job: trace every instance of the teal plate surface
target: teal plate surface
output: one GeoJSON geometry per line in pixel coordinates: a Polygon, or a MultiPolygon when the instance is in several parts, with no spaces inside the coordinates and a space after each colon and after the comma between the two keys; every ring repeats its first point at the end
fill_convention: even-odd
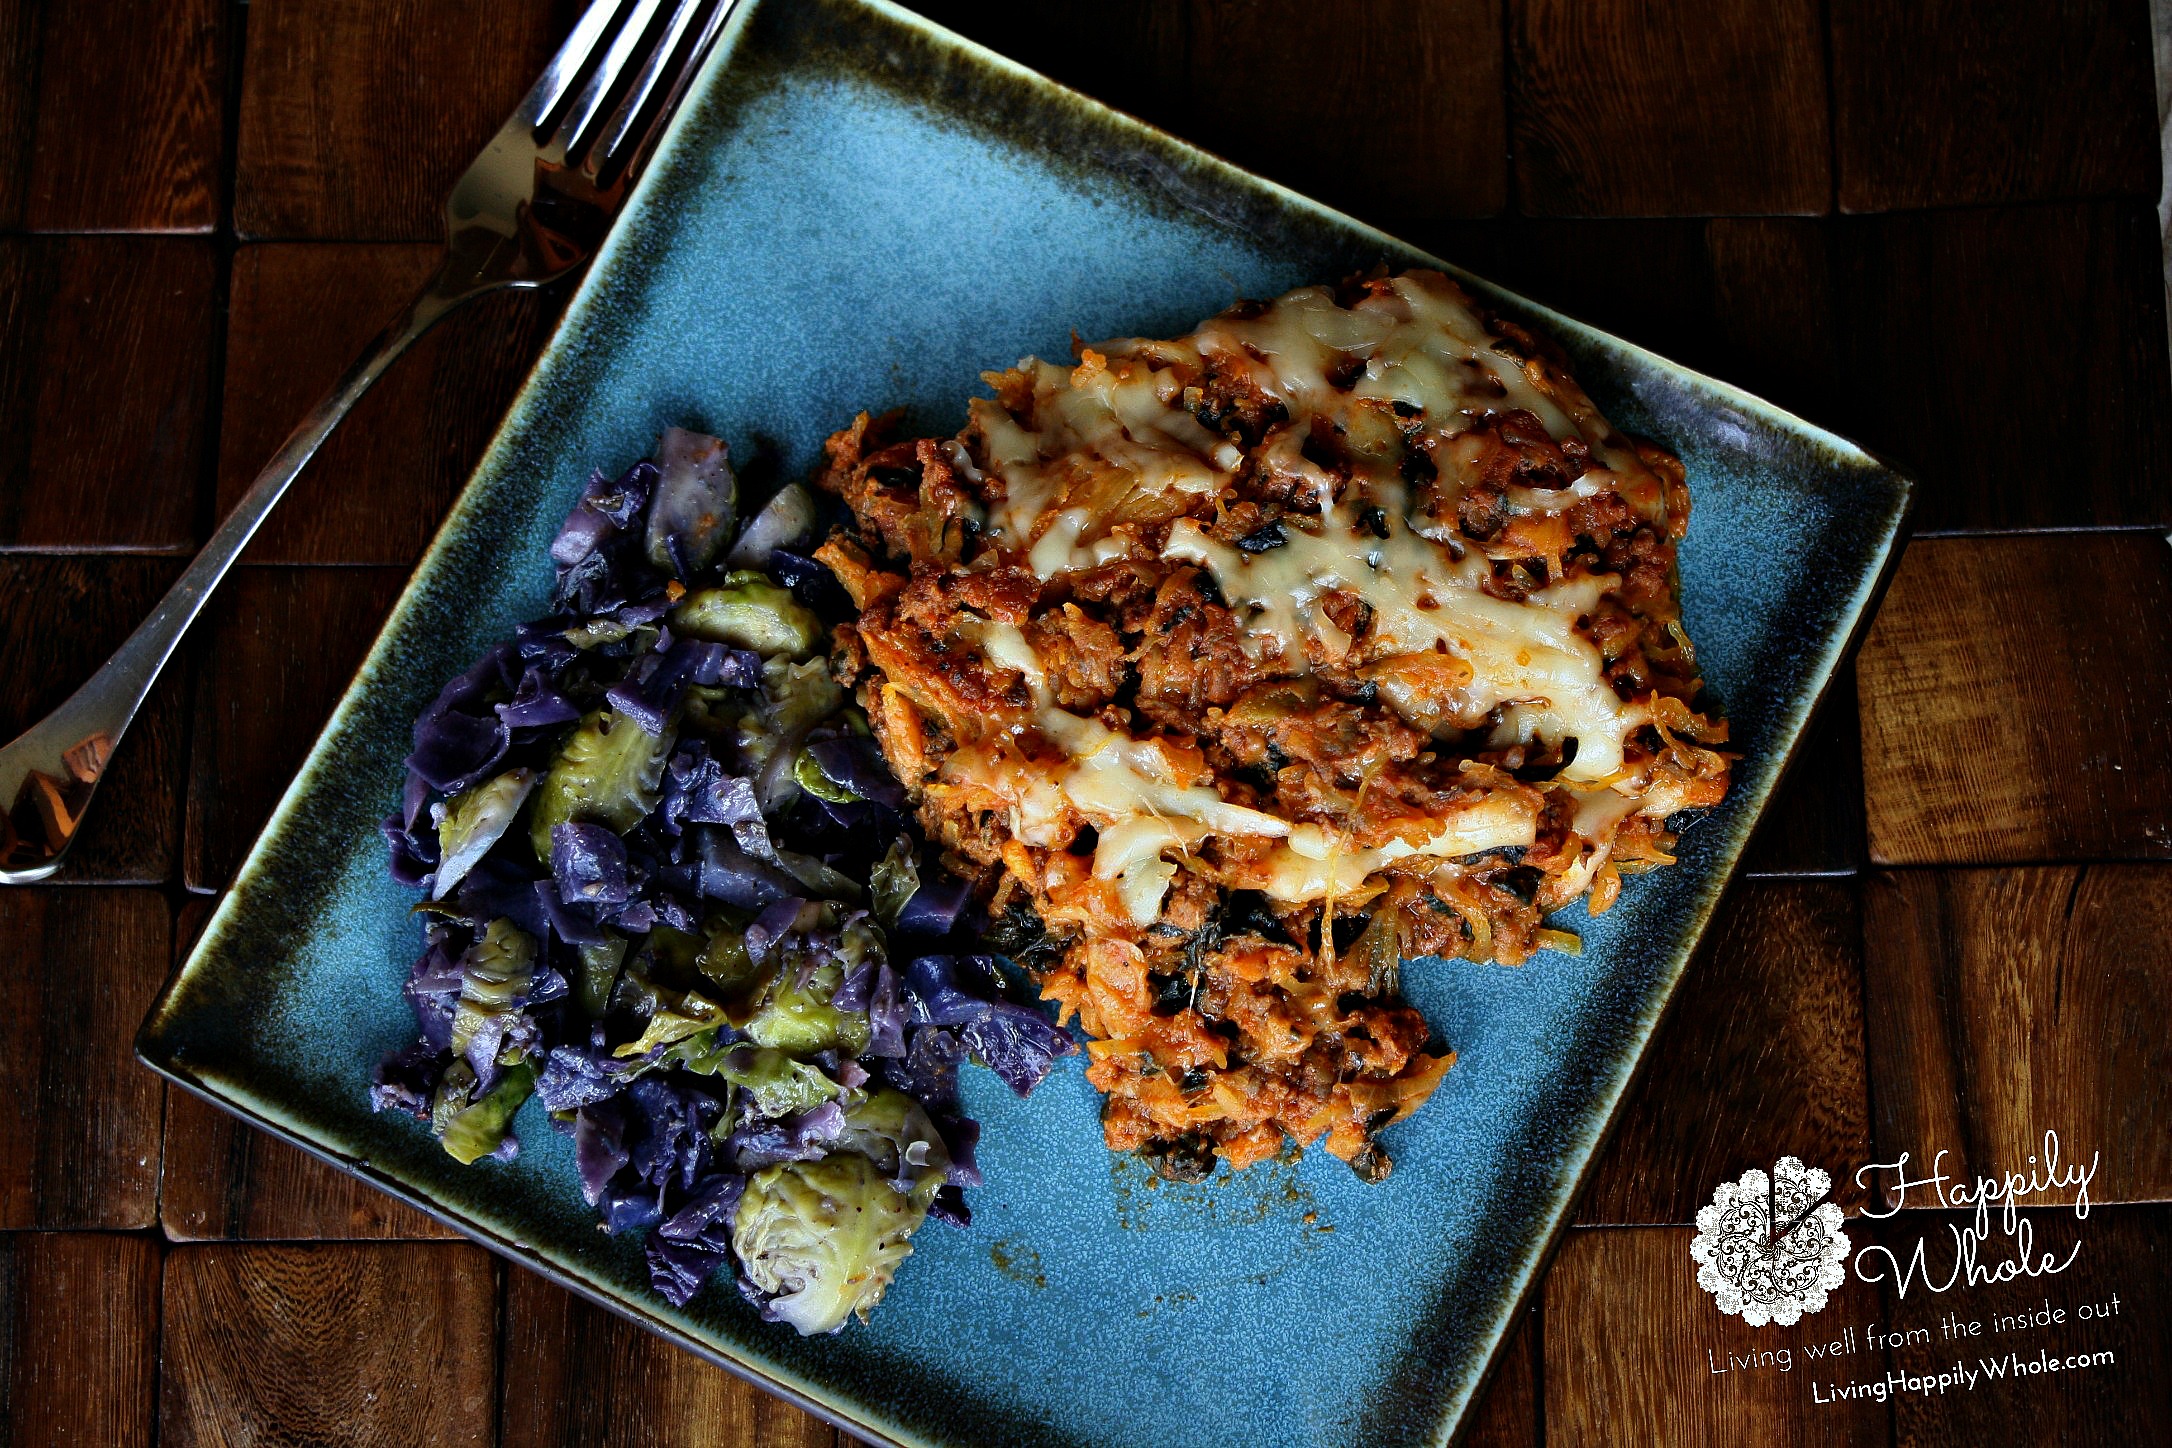
{"type": "Polygon", "coordinates": [[[1730,799],[1684,835],[1680,866],[1631,881],[1609,916],[1564,921],[1586,937],[1581,959],[1546,952],[1521,969],[1429,961],[1406,970],[1406,989],[1460,1058],[1431,1104],[1388,1134],[1397,1170],[1372,1188],[1322,1152],[1188,1188],[1167,1185],[1101,1148],[1097,1100],[1074,1057],[1025,1103],[971,1072],[965,1104],[986,1126],[970,1229],[931,1224],[871,1325],[813,1341],[761,1322],[721,1278],[680,1312],[648,1292],[637,1243],[603,1237],[575,1187],[569,1145],[529,1103],[517,1164],[459,1168],[413,1120],[368,1111],[371,1066],[414,1034],[399,988],[419,942],[409,894],[387,880],[377,822],[394,808],[412,719],[444,680],[546,603],[548,543],[592,468],[623,469],[669,423],[717,431],[754,478],[804,476],[827,434],[862,408],[906,407],[928,429],[955,428],[980,372],[1028,354],[1067,356],[1070,335],[1172,335],[1228,304],[1375,265],[1438,264],[1403,244],[1243,173],[873,0],[752,0],[743,6],[543,358],[319,742],[140,1039],[143,1059],[181,1084],[406,1198],[493,1247],[869,1436],[907,1443],[1401,1445],[1451,1436],[1543,1262],[1654,1025],[1784,763],[1897,549],[1909,485],[1853,446],[1739,392],[1477,281],[1474,290],[1560,339],[1592,395],[1621,425],[1665,441],[1686,460],[1696,507],[1682,556],[1685,617],[1744,754],[1730,799]]]}

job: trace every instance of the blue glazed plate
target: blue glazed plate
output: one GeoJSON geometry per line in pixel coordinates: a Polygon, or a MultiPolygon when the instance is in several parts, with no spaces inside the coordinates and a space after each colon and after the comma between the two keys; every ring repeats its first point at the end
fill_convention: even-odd
{"type": "Polygon", "coordinates": [[[411,719],[445,679],[546,602],[548,543],[591,469],[620,470],[674,422],[721,433],[751,475],[802,476],[855,410],[902,406],[929,432],[956,428],[981,370],[1067,351],[1070,335],[1174,334],[1228,304],[1375,265],[1440,264],[1408,246],[1177,143],[876,0],[752,0],[742,7],[552,342],[317,745],[140,1038],[142,1058],[175,1081],[420,1206],[492,1247],[869,1437],[911,1444],[1418,1445],[1451,1437],[1542,1264],[1660,1013],[1810,711],[1867,610],[1901,533],[1909,485],[1853,446],[1739,392],[1473,279],[1474,291],[1557,337],[1608,414],[1682,454],[1696,502],[1682,557],[1685,617],[1744,756],[1729,801],[1684,836],[1679,867],[1631,881],[1613,913],[1586,923],[1582,958],[1543,954],[1521,969],[1432,961],[1409,967],[1405,987],[1460,1058],[1431,1104],[1388,1136],[1397,1170],[1372,1188],[1322,1152],[1179,1188],[1102,1149],[1096,1097],[1073,1059],[1028,1103],[972,1072],[965,1104],[986,1126],[971,1228],[929,1227],[871,1325],[813,1341],[761,1322],[724,1281],[675,1311],[648,1292],[637,1243],[603,1237],[575,1188],[569,1147],[530,1102],[517,1164],[459,1168],[412,1120],[368,1111],[370,1068],[414,1032],[399,986],[418,944],[410,896],[387,880],[377,823],[395,805],[411,719]]]}

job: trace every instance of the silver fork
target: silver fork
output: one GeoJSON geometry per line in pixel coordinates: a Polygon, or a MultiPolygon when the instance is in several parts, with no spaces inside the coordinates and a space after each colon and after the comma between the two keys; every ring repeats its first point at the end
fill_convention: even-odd
{"type": "Polygon", "coordinates": [[[269,512],[337,424],[405,349],[456,307],[496,288],[537,288],[570,274],[593,255],[736,0],[594,0],[529,93],[452,189],[447,201],[447,252],[417,297],[293,432],[157,607],[111,658],[59,707],[0,751],[0,883],[25,883],[48,877],[61,865],[115,749],[180,639],[269,512]]]}

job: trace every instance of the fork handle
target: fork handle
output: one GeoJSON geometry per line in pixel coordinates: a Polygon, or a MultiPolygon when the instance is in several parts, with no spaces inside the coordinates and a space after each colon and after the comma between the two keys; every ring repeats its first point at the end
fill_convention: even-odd
{"type": "MultiPolygon", "coordinates": [[[[111,657],[60,706],[0,751],[0,812],[10,807],[32,770],[61,775],[63,752],[104,736],[90,788],[103,773],[103,759],[120,740],[188,628],[270,512],[328,436],[392,363],[439,320],[481,291],[468,282],[472,272],[449,254],[419,293],[374,340],[362,356],[294,430],[151,613],[111,657]]],[[[72,839],[73,830],[35,874],[49,874],[72,839]]],[[[89,801],[87,792],[73,803],[77,820],[89,801]]]]}

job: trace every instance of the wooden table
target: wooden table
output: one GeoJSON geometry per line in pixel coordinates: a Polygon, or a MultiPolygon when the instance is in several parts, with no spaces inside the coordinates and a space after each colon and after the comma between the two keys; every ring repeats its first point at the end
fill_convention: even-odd
{"type": "MultiPolygon", "coordinates": [[[[1893,455],[1923,480],[1916,538],[1851,677],[1827,707],[1650,1056],[1650,1067],[1481,1414],[1480,1444],[2172,1442],[2165,1315],[2172,1221],[2172,867],[2172,440],[2149,14],[2142,0],[1671,0],[1160,0],[1069,0],[1037,6],[947,0],[937,17],[1020,59],[1574,313],[1747,386],[1893,455]],[[2074,1343],[2115,1348],[2118,1366],[1892,1406],[1815,1404],[1807,1371],[1713,1374],[1706,1353],[1820,1337],[1721,1320],[1685,1270],[1692,1215],[1717,1182],[1786,1149],[1836,1165],[1945,1145],[1972,1171],[2019,1165],[2046,1127],[2102,1157],[2082,1265],[2067,1276],[1979,1294],[1976,1311],[2119,1293],[2128,1316],[2074,1343]]],[[[161,1085],[129,1056],[133,1027],[285,784],[554,320],[556,302],[528,297],[466,312],[416,351],[342,429],[229,582],[123,748],[76,859],[52,887],[0,892],[0,1384],[12,1443],[832,1444],[832,1431],[161,1085]]],[[[8,733],[56,702],[140,617],[280,436],[428,266],[444,186],[521,92],[573,13],[553,0],[7,0],[0,7],[0,717],[8,733]]],[[[1927,1324],[1949,1303],[1850,1283],[1824,1322],[1927,1324]]],[[[1941,1223],[1914,1210],[1860,1233],[1903,1241],[1941,1223]]],[[[1912,1370],[1953,1355],[1933,1346],[1879,1359],[1912,1370]]]]}

